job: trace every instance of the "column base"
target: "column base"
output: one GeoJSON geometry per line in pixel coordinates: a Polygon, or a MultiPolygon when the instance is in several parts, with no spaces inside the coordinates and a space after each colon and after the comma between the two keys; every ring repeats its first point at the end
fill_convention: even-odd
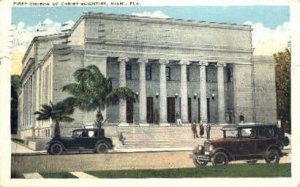
{"type": "Polygon", "coordinates": [[[170,123],[160,123],[159,126],[170,126],[170,123]]]}
{"type": "Polygon", "coordinates": [[[129,123],[125,122],[120,122],[118,126],[129,126],[129,123]]]}
{"type": "Polygon", "coordinates": [[[138,126],[149,126],[149,124],[147,123],[142,122],[138,124],[140,125],[138,126]]]}

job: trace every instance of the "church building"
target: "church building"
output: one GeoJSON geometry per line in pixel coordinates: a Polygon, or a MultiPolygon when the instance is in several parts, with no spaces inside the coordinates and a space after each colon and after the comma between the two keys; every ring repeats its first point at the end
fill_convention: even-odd
{"type": "MultiPolygon", "coordinates": [[[[217,124],[238,123],[242,117],[244,122],[276,122],[275,63],[272,56],[253,56],[254,49],[252,45],[252,29],[250,25],[244,25],[187,20],[154,18],[89,12],[81,16],[70,30],[65,33],[34,37],[22,61],[23,67],[21,76],[22,82],[22,91],[19,97],[19,113],[18,128],[21,138],[36,136],[52,136],[52,121],[37,121],[33,113],[41,108],[41,104],[56,103],[69,96],[67,92],[62,92],[62,86],[74,82],[73,73],[78,69],[94,63],[104,75],[111,78],[114,87],[125,86],[133,90],[138,96],[138,102],[120,101],[119,105],[108,107],[103,113],[107,125],[124,126],[171,126],[176,124],[176,114],[180,116],[183,125],[189,125],[192,121],[217,124]]],[[[95,117],[95,112],[84,112],[76,110],[72,117],[76,120],[64,128],[88,126],[94,123],[95,117]]]]}

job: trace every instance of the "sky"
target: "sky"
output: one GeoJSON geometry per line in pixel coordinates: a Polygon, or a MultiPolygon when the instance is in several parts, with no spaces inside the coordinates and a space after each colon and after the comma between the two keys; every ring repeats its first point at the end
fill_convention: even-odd
{"type": "Polygon", "coordinates": [[[42,7],[38,8],[26,7],[13,7],[12,12],[12,30],[14,37],[13,41],[12,58],[13,63],[12,68],[12,74],[19,74],[21,71],[21,60],[25,52],[33,37],[37,35],[43,35],[56,33],[61,31],[61,23],[67,23],[71,27],[84,12],[98,12],[130,15],[156,17],[161,18],[170,18],[201,21],[243,24],[248,24],[252,26],[253,30],[252,34],[254,51],[254,55],[271,55],[286,48],[287,44],[290,39],[290,11],[288,6],[178,6],[150,7],[146,7],[60,7],[42,7]]]}

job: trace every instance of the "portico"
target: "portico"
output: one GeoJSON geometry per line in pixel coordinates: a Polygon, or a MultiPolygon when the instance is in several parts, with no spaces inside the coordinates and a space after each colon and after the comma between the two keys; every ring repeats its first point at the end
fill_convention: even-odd
{"type": "MultiPolygon", "coordinates": [[[[175,109],[171,111],[179,112],[183,124],[187,124],[193,122],[189,118],[189,114],[194,121],[201,121],[205,123],[210,122],[208,119],[208,103],[207,103],[209,95],[207,92],[207,72],[206,67],[212,62],[208,60],[201,60],[197,61],[185,59],[177,60],[162,58],[128,57],[118,57],[117,61],[119,68],[119,73],[118,77],[119,87],[129,86],[126,83],[126,79],[130,79],[133,90],[138,94],[138,101],[133,106],[139,109],[131,111],[137,111],[138,114],[132,114],[137,116],[133,121],[141,126],[147,126],[151,124],[147,118],[149,103],[147,103],[147,98],[154,98],[158,105],[154,108],[158,108],[159,116],[158,124],[161,126],[168,126],[174,122],[168,120],[168,115],[174,115],[176,113],[168,111],[168,98],[174,98],[175,102],[175,109]],[[187,69],[192,67],[198,67],[199,71],[197,80],[199,87],[195,91],[200,100],[198,107],[192,109],[191,98],[197,96],[188,94],[188,84],[194,84],[194,82],[188,82],[188,74],[187,69]],[[145,67],[152,67],[151,74],[158,74],[158,81],[146,79],[146,73],[149,77],[149,70],[145,67]],[[158,88],[153,91],[151,87],[147,86],[151,82],[158,85],[158,88]],[[191,110],[197,110],[200,115],[196,116],[191,114],[191,110]],[[168,88],[168,84],[174,84],[174,89],[169,91],[168,88]],[[138,76],[133,80],[131,74],[135,74],[138,76]],[[172,77],[173,73],[179,77],[172,77]],[[147,92],[156,93],[151,95],[147,92]],[[175,91],[175,95],[171,93],[175,91]],[[156,69],[158,72],[154,73],[156,69]]],[[[227,64],[223,61],[211,61],[217,65],[215,65],[217,72],[217,87],[216,98],[214,98],[217,102],[217,121],[213,122],[221,123],[225,123],[225,95],[224,68],[227,64]]],[[[121,100],[119,104],[119,125],[124,126],[130,125],[127,119],[128,113],[128,108],[125,100],[121,100]]]]}

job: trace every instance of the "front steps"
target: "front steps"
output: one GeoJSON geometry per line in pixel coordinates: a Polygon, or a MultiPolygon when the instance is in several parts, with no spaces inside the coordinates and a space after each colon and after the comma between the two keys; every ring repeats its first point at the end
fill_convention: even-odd
{"type": "MultiPolygon", "coordinates": [[[[116,150],[121,149],[164,149],[162,148],[169,149],[175,148],[179,149],[181,148],[184,149],[193,149],[196,145],[201,144],[206,140],[206,134],[204,134],[203,138],[198,138],[194,139],[192,131],[190,126],[170,126],[166,127],[152,126],[145,127],[137,126],[129,126],[125,127],[118,127],[117,129],[118,133],[122,132],[125,138],[125,145],[122,145],[120,141],[116,138],[114,138],[114,143],[116,146],[116,150]]],[[[211,129],[211,139],[221,138],[223,136],[219,126],[213,126],[211,129]]]]}

